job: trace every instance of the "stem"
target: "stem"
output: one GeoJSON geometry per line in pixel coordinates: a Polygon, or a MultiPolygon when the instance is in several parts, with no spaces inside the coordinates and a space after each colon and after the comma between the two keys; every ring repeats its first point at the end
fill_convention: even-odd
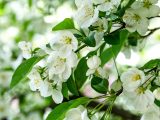
{"type": "Polygon", "coordinates": [[[140,87],[145,85],[152,77],[155,77],[153,76],[152,76],[148,78],[140,87]]]}
{"type": "Polygon", "coordinates": [[[100,99],[104,98],[109,97],[108,93],[107,95],[104,95],[93,98],[95,100],[96,99],[100,99]]]}
{"type": "MultiPolygon", "coordinates": [[[[118,70],[117,64],[115,59],[116,59],[112,48],[113,59],[114,63],[118,76],[118,80],[120,80],[120,74],[118,70]]],[[[110,46],[111,48],[111,45],[110,46]]]]}
{"type": "Polygon", "coordinates": [[[148,35],[142,36],[141,37],[141,38],[145,38],[153,34],[156,30],[160,29],[160,27],[153,29],[150,30],[150,33],[146,34],[148,35]]]}
{"type": "Polygon", "coordinates": [[[106,100],[102,101],[105,103],[98,104],[91,112],[91,116],[90,117],[94,115],[95,113],[99,111],[104,107],[106,100]],[[94,110],[95,110],[95,111],[94,112],[94,110]],[[93,112],[93,113],[92,114],[92,112],[93,112]]]}
{"type": "Polygon", "coordinates": [[[110,120],[110,116],[114,102],[116,99],[116,97],[113,97],[113,99],[111,99],[111,103],[108,108],[107,110],[102,117],[101,120],[110,120]],[[107,114],[108,112],[108,116],[107,114]]]}
{"type": "Polygon", "coordinates": [[[79,52],[79,51],[88,45],[85,44],[83,45],[76,50],[75,53],[79,52]]]}
{"type": "Polygon", "coordinates": [[[145,74],[149,73],[156,70],[157,68],[157,66],[145,72],[145,74]]]}

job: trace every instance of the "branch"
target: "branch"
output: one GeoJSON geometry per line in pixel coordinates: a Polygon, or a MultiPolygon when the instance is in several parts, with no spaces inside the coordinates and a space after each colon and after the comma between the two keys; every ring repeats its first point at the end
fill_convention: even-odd
{"type": "MultiPolygon", "coordinates": [[[[123,120],[140,120],[140,116],[135,115],[128,111],[120,108],[116,106],[113,106],[111,114],[112,113],[114,115],[119,116],[123,118],[123,120]]],[[[92,102],[87,106],[91,108],[97,107],[96,106],[100,103],[97,102],[92,102]]],[[[108,105],[104,105],[106,106],[102,107],[101,111],[106,111],[108,107],[108,105]]]]}
{"type": "MultiPolygon", "coordinates": [[[[112,113],[114,115],[122,117],[122,120],[140,120],[140,116],[136,115],[132,113],[117,106],[113,106],[111,114],[112,113]]],[[[89,108],[94,108],[101,103],[94,101],[93,101],[91,102],[87,105],[89,108]]],[[[80,97],[80,96],[83,97],[85,96],[82,94],[78,97],[79,96],[70,96],[70,100],[76,99],[80,97]]],[[[101,109],[100,111],[106,111],[109,106],[108,105],[104,105],[101,109]]],[[[69,100],[64,100],[67,101],[69,100]]]]}

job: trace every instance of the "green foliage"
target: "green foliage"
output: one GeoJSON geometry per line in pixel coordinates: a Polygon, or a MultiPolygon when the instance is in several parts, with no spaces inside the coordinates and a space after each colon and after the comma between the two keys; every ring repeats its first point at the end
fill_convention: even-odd
{"type": "Polygon", "coordinates": [[[120,17],[122,17],[124,14],[126,10],[127,9],[137,0],[124,0],[125,3],[126,1],[126,5],[124,6],[120,6],[117,13],[119,16],[120,17]]]}
{"type": "Polygon", "coordinates": [[[52,31],[64,30],[69,29],[75,29],[74,23],[72,19],[68,18],[65,19],[54,27],[53,26],[52,31]]]}
{"type": "Polygon", "coordinates": [[[32,69],[34,65],[40,61],[40,60],[44,58],[44,56],[35,56],[31,58],[27,60],[26,60],[19,65],[18,67],[15,71],[12,77],[11,84],[10,82],[10,87],[13,88],[15,86],[21,81],[26,78],[26,77],[32,69]]]}
{"type": "Polygon", "coordinates": [[[112,45],[115,45],[120,43],[120,31],[116,31],[112,33],[105,36],[104,37],[105,42],[112,45]]]}
{"type": "Polygon", "coordinates": [[[70,102],[65,102],[59,105],[54,109],[53,110],[48,116],[46,120],[63,120],[65,117],[66,112],[72,108],[75,108],[79,106],[80,105],[85,104],[91,99],[84,97],[80,98],[77,98],[79,99],[68,101],[70,102]]]}
{"type": "Polygon", "coordinates": [[[62,85],[62,93],[64,97],[68,100],[69,100],[68,89],[67,83],[65,81],[62,85]]]}
{"type": "Polygon", "coordinates": [[[103,66],[104,64],[108,62],[111,58],[115,57],[116,58],[118,54],[121,50],[121,48],[122,48],[124,43],[126,40],[128,36],[129,31],[128,33],[128,31],[124,29],[125,30],[121,30],[120,33],[120,35],[119,40],[120,38],[120,43],[117,45],[113,45],[102,52],[101,56],[100,56],[102,63],[101,65],[103,66]]]}
{"type": "Polygon", "coordinates": [[[32,0],[28,0],[28,3],[29,7],[32,7],[33,1],[32,0]]]}
{"type": "Polygon", "coordinates": [[[72,76],[70,76],[70,77],[67,81],[67,85],[70,92],[75,95],[78,96],[79,96],[78,90],[75,82],[72,76]]]}
{"type": "Polygon", "coordinates": [[[108,84],[109,86],[108,80],[97,77],[93,77],[91,81],[91,85],[94,90],[100,93],[106,94],[108,89],[108,84]]]}
{"type": "Polygon", "coordinates": [[[160,87],[160,86],[156,84],[154,80],[151,82],[151,88],[150,89],[152,92],[156,89],[160,87]]]}
{"type": "Polygon", "coordinates": [[[100,11],[99,12],[99,18],[102,18],[106,16],[106,12],[100,11]]]}
{"type": "Polygon", "coordinates": [[[160,107],[160,100],[155,99],[154,103],[159,107],[160,107]]]}
{"type": "Polygon", "coordinates": [[[78,88],[79,90],[81,88],[87,79],[86,73],[88,69],[87,62],[87,61],[86,57],[83,57],[79,62],[77,67],[74,73],[75,80],[78,88]]]}
{"type": "Polygon", "coordinates": [[[85,38],[83,42],[90,47],[95,47],[96,46],[96,42],[94,37],[95,33],[92,34],[88,37],[85,38]]]}
{"type": "Polygon", "coordinates": [[[148,62],[142,67],[140,68],[143,69],[151,69],[157,67],[159,67],[160,65],[160,59],[154,59],[152,60],[151,60],[148,62]]]}
{"type": "Polygon", "coordinates": [[[140,34],[139,36],[138,32],[133,32],[135,33],[130,33],[128,37],[128,41],[129,45],[133,46],[137,46],[138,41],[140,38],[140,34]]]}

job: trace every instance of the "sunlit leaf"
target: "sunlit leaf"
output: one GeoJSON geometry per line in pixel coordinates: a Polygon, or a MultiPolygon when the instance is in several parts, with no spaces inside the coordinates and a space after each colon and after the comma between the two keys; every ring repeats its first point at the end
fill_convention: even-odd
{"type": "Polygon", "coordinates": [[[63,120],[65,117],[66,112],[71,109],[74,108],[78,107],[79,105],[86,104],[89,100],[89,98],[83,97],[81,98],[77,98],[79,99],[68,101],[70,102],[65,102],[59,105],[54,109],[53,110],[48,116],[46,120],[63,120]]]}
{"type": "Polygon", "coordinates": [[[44,56],[35,56],[31,58],[27,60],[26,60],[20,64],[16,70],[15,71],[12,77],[11,84],[10,82],[10,87],[13,88],[15,86],[21,81],[26,78],[29,73],[32,69],[34,65],[40,61],[40,60],[44,58],[44,56]]]}
{"type": "Polygon", "coordinates": [[[75,29],[74,23],[72,19],[68,18],[65,19],[61,22],[52,28],[52,31],[64,30],[69,29],[75,29]]]}

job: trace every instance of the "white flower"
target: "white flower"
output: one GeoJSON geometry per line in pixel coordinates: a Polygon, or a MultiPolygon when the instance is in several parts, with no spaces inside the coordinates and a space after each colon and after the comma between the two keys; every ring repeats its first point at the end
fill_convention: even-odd
{"type": "Polygon", "coordinates": [[[71,69],[77,65],[77,60],[78,62],[77,55],[73,52],[69,53],[71,54],[64,53],[63,55],[63,52],[59,51],[53,51],[49,56],[47,62],[48,62],[49,74],[49,79],[54,79],[53,77],[54,75],[58,75],[62,78],[60,79],[66,80],[70,77],[71,73],[71,69]]]}
{"type": "Polygon", "coordinates": [[[82,106],[81,105],[76,108],[73,108],[71,109],[67,112],[64,120],[90,120],[88,117],[87,113],[87,109],[86,109],[82,106]]]}
{"type": "Polygon", "coordinates": [[[29,59],[31,57],[32,47],[31,43],[24,41],[20,42],[19,41],[18,47],[22,50],[22,54],[24,58],[29,59]]]}
{"type": "Polygon", "coordinates": [[[160,118],[160,108],[158,106],[154,105],[150,107],[147,112],[145,112],[141,118],[141,120],[159,120],[160,118]]]}
{"type": "Polygon", "coordinates": [[[122,73],[121,78],[122,84],[124,89],[128,91],[134,91],[136,89],[145,82],[145,76],[144,72],[136,68],[131,68],[126,71],[127,72],[122,73]]]}
{"type": "Polygon", "coordinates": [[[131,31],[129,32],[133,32],[137,31],[140,35],[145,35],[146,31],[147,33],[149,23],[148,19],[145,17],[147,17],[146,12],[143,8],[136,9],[136,10],[131,8],[129,9],[127,9],[123,17],[123,21],[127,24],[126,25],[127,30],[131,31]]]}
{"type": "Polygon", "coordinates": [[[102,78],[107,79],[108,77],[108,75],[105,69],[101,67],[98,67],[95,73],[96,75],[102,78]]]}
{"type": "Polygon", "coordinates": [[[48,82],[49,81],[44,81],[42,85],[41,83],[40,90],[40,92],[41,96],[45,97],[52,96],[52,98],[55,102],[56,103],[58,104],[62,102],[63,100],[63,96],[61,92],[62,86],[61,88],[61,84],[54,84],[54,81],[48,82]]]}
{"type": "Polygon", "coordinates": [[[80,2],[77,0],[75,2],[78,8],[78,10],[75,15],[74,18],[77,23],[78,23],[81,28],[87,28],[92,24],[98,19],[98,9],[93,7],[93,4],[91,0],[83,0],[80,2]]]}
{"type": "Polygon", "coordinates": [[[40,91],[40,95],[44,97],[47,97],[52,96],[53,99],[57,104],[62,102],[63,100],[63,96],[61,92],[61,84],[57,83],[56,83],[53,81],[51,79],[50,83],[47,79],[43,80],[42,79],[40,75],[36,69],[33,69],[31,73],[28,76],[30,80],[29,85],[32,91],[36,91],[36,90],[40,91]]]}
{"type": "Polygon", "coordinates": [[[30,80],[29,85],[32,91],[34,91],[39,90],[41,95],[41,96],[46,97],[52,96],[53,99],[57,104],[62,102],[63,100],[63,96],[61,92],[62,86],[61,88],[61,84],[55,83],[51,79],[50,83],[47,79],[43,80],[42,79],[40,75],[36,69],[33,69],[31,73],[30,73],[28,77],[30,78],[30,80]]]}
{"type": "Polygon", "coordinates": [[[140,8],[144,8],[145,12],[146,10],[147,17],[152,17],[156,16],[160,13],[160,9],[159,6],[156,5],[158,1],[159,0],[144,0],[140,1],[137,1],[132,4],[132,8],[136,9],[140,8]]]}
{"type": "Polygon", "coordinates": [[[155,89],[153,93],[156,99],[159,100],[160,100],[160,88],[156,88],[158,89],[155,89]]]}
{"type": "Polygon", "coordinates": [[[144,89],[140,87],[141,88],[138,88],[134,91],[133,92],[129,92],[124,90],[123,93],[126,97],[125,100],[126,98],[127,104],[129,104],[132,108],[133,106],[133,109],[137,111],[138,112],[139,112],[143,113],[149,109],[149,107],[153,105],[154,103],[155,98],[154,97],[153,93],[149,90],[144,90],[144,89]]]}
{"type": "Polygon", "coordinates": [[[34,91],[39,90],[41,85],[43,84],[43,81],[40,75],[40,74],[36,69],[35,67],[28,76],[29,80],[30,78],[29,85],[31,90],[34,91]]]}
{"type": "Polygon", "coordinates": [[[98,8],[100,11],[109,12],[113,9],[116,8],[118,8],[119,5],[121,0],[94,0],[92,1],[96,4],[98,4],[98,8]]]}
{"type": "Polygon", "coordinates": [[[87,60],[87,65],[89,68],[86,74],[88,76],[96,72],[96,71],[101,63],[101,61],[99,57],[95,55],[91,57],[87,60]]]}
{"type": "Polygon", "coordinates": [[[54,38],[50,41],[50,46],[51,44],[52,49],[57,49],[55,50],[62,49],[62,46],[64,50],[68,52],[68,51],[72,50],[75,51],[78,47],[78,42],[76,38],[74,36],[72,32],[68,31],[61,31],[57,32],[54,38]]]}
{"type": "Polygon", "coordinates": [[[99,44],[102,40],[104,35],[104,31],[105,33],[108,28],[108,22],[106,18],[102,18],[102,19],[99,18],[96,22],[92,24],[93,27],[97,27],[96,28],[95,32],[96,30],[94,37],[96,41],[96,45],[100,45],[99,44]]]}

